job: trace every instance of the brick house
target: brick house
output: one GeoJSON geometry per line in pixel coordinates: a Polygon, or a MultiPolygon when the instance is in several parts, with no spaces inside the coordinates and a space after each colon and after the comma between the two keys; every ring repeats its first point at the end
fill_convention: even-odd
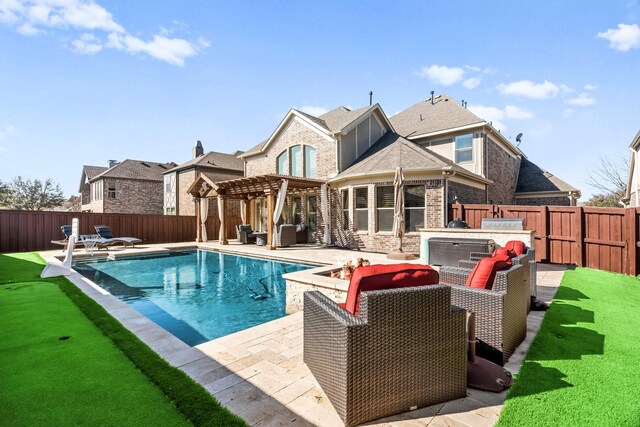
{"type": "MultiPolygon", "coordinates": [[[[419,228],[444,226],[449,221],[447,207],[452,202],[466,203],[525,204],[535,200],[564,205],[574,204],[579,191],[532,164],[523,153],[493,127],[445,94],[419,102],[389,119],[378,103],[355,110],[339,107],[317,117],[291,109],[269,138],[239,156],[245,161],[245,173],[247,177],[269,174],[277,174],[325,180],[330,186],[330,218],[320,218],[318,194],[289,195],[283,213],[285,222],[308,224],[309,241],[320,241],[317,231],[319,223],[329,222],[333,242],[339,246],[364,248],[369,251],[388,252],[396,247],[397,241],[392,234],[393,204],[393,180],[396,167],[402,166],[405,178],[405,250],[417,252],[419,248],[419,228]]],[[[250,218],[252,225],[260,231],[264,227],[267,208],[265,199],[258,197],[251,200],[250,218]]]]}
{"type": "Polygon", "coordinates": [[[192,151],[192,159],[175,167],[163,172],[164,192],[164,214],[169,215],[195,215],[195,205],[192,197],[186,191],[199,174],[204,174],[212,181],[221,181],[244,176],[244,163],[238,156],[240,151],[230,154],[221,153],[212,151],[205,153],[201,141],[197,141],[192,151]]]}
{"type": "Polygon", "coordinates": [[[177,165],[173,162],[163,163],[127,159],[121,162],[110,161],[108,167],[90,166],[84,165],[80,188],[82,199],[81,209],[85,212],[106,213],[163,214],[163,173],[177,165]]]}
{"type": "Polygon", "coordinates": [[[640,159],[638,158],[640,155],[640,130],[635,136],[630,145],[630,157],[626,193],[623,202],[628,207],[640,207],[640,200],[639,196],[640,192],[640,159]]]}

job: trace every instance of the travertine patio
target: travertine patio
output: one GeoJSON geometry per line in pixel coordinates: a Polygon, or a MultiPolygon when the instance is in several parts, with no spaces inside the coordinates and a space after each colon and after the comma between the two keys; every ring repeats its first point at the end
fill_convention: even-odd
{"type": "MultiPolygon", "coordinates": [[[[187,345],[126,305],[78,274],[74,273],[68,278],[104,307],[116,318],[171,364],[181,369],[206,388],[223,404],[251,425],[262,426],[300,426],[304,425],[339,426],[343,424],[327,398],[302,360],[303,345],[302,313],[298,313],[193,347],[187,345]]],[[[382,426],[492,426],[497,420],[505,398],[505,392],[497,394],[468,389],[468,397],[405,413],[368,424],[382,426]]],[[[389,262],[384,255],[322,248],[300,247],[270,251],[260,247],[233,244],[221,247],[214,243],[204,243],[198,247],[291,260],[310,261],[330,264],[353,255],[367,257],[373,262],[389,262]]],[[[551,301],[563,275],[564,266],[538,265],[538,298],[544,301],[551,301]]],[[[541,324],[545,312],[531,312],[528,318],[527,338],[512,357],[506,368],[517,373],[528,348],[541,324]]],[[[114,256],[195,246],[191,244],[172,244],[168,245],[151,245],[139,248],[109,250],[114,256]]],[[[59,251],[42,252],[46,260],[59,255],[59,251]]]]}

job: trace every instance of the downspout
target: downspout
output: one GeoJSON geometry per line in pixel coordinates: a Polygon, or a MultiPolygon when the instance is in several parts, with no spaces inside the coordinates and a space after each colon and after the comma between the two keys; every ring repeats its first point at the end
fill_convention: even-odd
{"type": "Polygon", "coordinates": [[[449,213],[448,209],[449,201],[449,193],[448,189],[449,185],[449,177],[453,176],[455,175],[455,171],[446,170],[442,172],[444,177],[444,194],[443,201],[444,199],[443,208],[444,209],[443,216],[444,222],[443,226],[446,227],[449,221],[448,213],[449,213]]]}
{"type": "Polygon", "coordinates": [[[635,182],[635,193],[636,201],[634,207],[638,207],[639,203],[638,196],[638,191],[639,187],[638,178],[639,178],[638,167],[640,166],[638,163],[638,156],[639,152],[635,150],[633,150],[635,159],[634,164],[635,182]]]}
{"type": "MultiPolygon", "coordinates": [[[[488,175],[489,171],[489,167],[488,144],[488,135],[492,133],[492,129],[489,127],[489,131],[484,133],[483,140],[483,150],[484,154],[483,159],[483,163],[485,171],[484,172],[484,178],[489,179],[488,175]]],[[[488,186],[489,185],[485,185],[485,204],[489,204],[488,186]]]]}

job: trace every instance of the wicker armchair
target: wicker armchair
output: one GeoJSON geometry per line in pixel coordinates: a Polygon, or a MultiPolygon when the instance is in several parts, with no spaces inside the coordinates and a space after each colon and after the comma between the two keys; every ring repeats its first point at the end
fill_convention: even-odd
{"type": "Polygon", "coordinates": [[[467,287],[463,285],[472,270],[458,267],[440,267],[440,283],[450,284],[452,289],[452,303],[476,314],[477,322],[476,336],[478,340],[477,349],[479,355],[503,366],[526,336],[526,322],[527,312],[525,297],[529,297],[529,288],[525,287],[523,265],[514,265],[510,268],[497,273],[491,290],[467,287]]]}
{"type": "MultiPolygon", "coordinates": [[[[521,265],[524,267],[523,274],[526,289],[532,288],[531,279],[532,281],[530,258],[529,252],[512,258],[511,261],[514,265],[521,265]]],[[[472,270],[480,259],[486,257],[491,257],[492,254],[475,252],[470,254],[470,260],[459,260],[459,267],[472,270]]],[[[524,297],[527,310],[527,313],[530,312],[531,306],[531,297],[532,293],[527,293],[524,297]]]]}
{"type": "Polygon", "coordinates": [[[304,360],[347,427],[420,407],[466,396],[466,337],[465,333],[466,311],[451,305],[451,286],[431,285],[418,287],[362,292],[359,316],[355,316],[318,291],[304,293],[304,360]]]}
{"type": "Polygon", "coordinates": [[[283,247],[292,246],[296,245],[296,226],[292,224],[283,224],[276,226],[276,232],[274,236],[274,245],[278,247],[283,247]]]}
{"type": "Polygon", "coordinates": [[[238,242],[245,244],[252,243],[256,243],[256,236],[252,234],[253,230],[251,229],[251,225],[240,224],[236,226],[237,238],[238,242]]]}

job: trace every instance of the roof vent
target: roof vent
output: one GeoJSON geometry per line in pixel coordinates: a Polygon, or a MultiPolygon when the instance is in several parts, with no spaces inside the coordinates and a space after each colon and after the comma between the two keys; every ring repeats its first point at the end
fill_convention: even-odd
{"type": "Polygon", "coordinates": [[[431,97],[431,103],[433,106],[434,102],[434,91],[432,91],[434,90],[430,91],[431,97]]]}

